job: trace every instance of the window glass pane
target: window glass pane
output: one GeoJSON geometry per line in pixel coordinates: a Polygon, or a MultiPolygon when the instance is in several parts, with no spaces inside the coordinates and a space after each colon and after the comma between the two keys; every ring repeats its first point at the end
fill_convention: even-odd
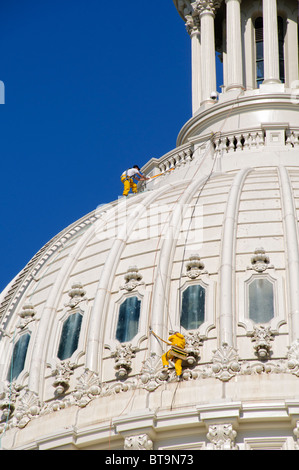
{"type": "Polygon", "coordinates": [[[263,42],[261,41],[256,43],[256,59],[258,60],[263,59],[263,42]]]}
{"type": "Polygon", "coordinates": [[[116,335],[116,339],[120,342],[124,342],[131,341],[138,332],[139,321],[140,315],[141,301],[136,297],[130,297],[123,302],[120,306],[119,313],[116,335]]]}
{"type": "Polygon", "coordinates": [[[81,330],[82,316],[78,311],[77,313],[70,315],[63,325],[59,346],[58,353],[57,355],[60,360],[64,360],[72,356],[72,355],[76,350],[78,346],[80,331],[81,330]]]}
{"type": "Polygon", "coordinates": [[[256,323],[268,323],[274,316],[274,303],[273,284],[268,280],[264,278],[259,278],[250,283],[249,288],[249,318],[256,323]]]}
{"type": "Polygon", "coordinates": [[[16,379],[23,370],[26,358],[27,351],[30,339],[30,334],[29,333],[22,335],[15,345],[13,351],[13,353],[7,377],[7,381],[12,381],[16,379]]]}
{"type": "Polygon", "coordinates": [[[262,61],[256,63],[257,80],[260,80],[264,78],[264,62],[262,61]]]}
{"type": "Polygon", "coordinates": [[[202,286],[198,285],[194,285],[189,287],[183,292],[182,299],[181,324],[186,330],[198,329],[200,325],[204,322],[205,312],[205,290],[202,286]]]}

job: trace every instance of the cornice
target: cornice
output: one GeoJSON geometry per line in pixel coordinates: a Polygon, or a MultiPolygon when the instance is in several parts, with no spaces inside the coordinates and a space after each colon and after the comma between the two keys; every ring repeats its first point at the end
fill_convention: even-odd
{"type": "MultiPolygon", "coordinates": [[[[244,96],[235,99],[217,103],[193,116],[182,128],[177,137],[177,147],[181,146],[187,143],[196,135],[199,137],[203,132],[206,132],[206,128],[214,123],[219,125],[215,126],[215,132],[217,132],[221,124],[234,116],[241,114],[248,114],[255,111],[275,109],[299,112],[299,106],[294,101],[292,94],[280,93],[269,95],[268,93],[256,95],[244,96]]],[[[238,132],[243,129],[238,128],[238,132]]],[[[271,123],[274,124],[275,120],[271,123]]]]}

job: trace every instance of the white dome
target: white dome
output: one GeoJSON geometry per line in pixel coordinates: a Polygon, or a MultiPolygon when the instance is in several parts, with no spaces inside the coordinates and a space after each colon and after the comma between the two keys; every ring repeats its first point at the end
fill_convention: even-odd
{"type": "Polygon", "coordinates": [[[204,105],[181,130],[176,148],[159,159],[151,159],[142,170],[154,178],[136,195],[101,206],[64,230],[43,247],[3,293],[0,300],[2,376],[3,383],[0,406],[3,413],[1,425],[3,447],[9,449],[184,449],[219,449],[296,448],[298,435],[299,315],[299,258],[298,245],[299,177],[299,141],[298,108],[292,88],[272,83],[258,89],[223,93],[216,104],[204,105]],[[161,356],[169,347],[164,343],[170,334],[178,331],[184,335],[186,342],[182,376],[178,377],[172,363],[168,370],[163,369],[161,356]]]}

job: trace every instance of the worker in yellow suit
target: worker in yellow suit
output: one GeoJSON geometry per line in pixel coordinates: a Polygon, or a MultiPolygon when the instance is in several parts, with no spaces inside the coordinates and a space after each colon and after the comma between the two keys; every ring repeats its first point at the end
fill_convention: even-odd
{"type": "Polygon", "coordinates": [[[172,349],[163,354],[162,359],[163,367],[169,367],[169,359],[175,359],[175,367],[176,375],[179,376],[182,374],[182,362],[188,355],[183,351],[185,347],[185,338],[181,333],[177,332],[169,336],[168,340],[172,346],[172,349]]]}
{"type": "Polygon", "coordinates": [[[135,165],[131,168],[130,168],[124,172],[121,176],[121,180],[124,185],[124,187],[123,196],[127,196],[131,188],[132,192],[136,194],[137,192],[137,182],[140,180],[145,181],[143,180],[147,180],[151,179],[146,177],[140,172],[140,168],[137,166],[139,165],[135,165]]]}

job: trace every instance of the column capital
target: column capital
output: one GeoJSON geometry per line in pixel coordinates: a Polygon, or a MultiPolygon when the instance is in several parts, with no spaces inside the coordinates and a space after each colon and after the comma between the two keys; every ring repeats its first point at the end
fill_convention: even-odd
{"type": "Polygon", "coordinates": [[[222,0],[196,0],[195,2],[191,3],[191,4],[193,11],[193,17],[194,15],[198,15],[200,16],[204,14],[209,13],[213,15],[214,17],[216,9],[220,7],[221,3],[222,0]]]}
{"type": "Polygon", "coordinates": [[[199,34],[200,30],[200,21],[199,16],[193,16],[190,14],[191,15],[186,15],[186,23],[185,23],[187,31],[190,36],[195,33],[198,34],[199,34]]]}

